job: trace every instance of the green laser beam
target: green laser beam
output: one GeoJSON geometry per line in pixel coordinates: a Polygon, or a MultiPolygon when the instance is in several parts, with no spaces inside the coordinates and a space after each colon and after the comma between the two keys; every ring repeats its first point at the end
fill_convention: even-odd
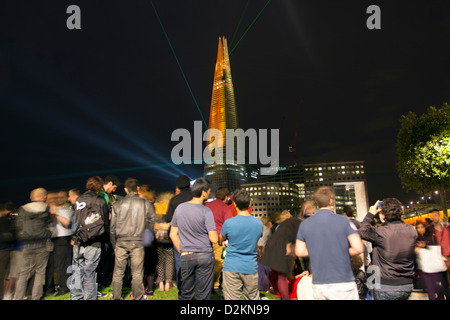
{"type": "Polygon", "coordinates": [[[241,37],[236,44],[229,53],[230,56],[232,53],[243,38],[247,33],[249,30],[257,20],[264,10],[267,7],[271,0],[268,0],[262,9],[258,14],[256,17],[245,31],[243,35],[241,37]]]}
{"type": "Polygon", "coordinates": [[[172,45],[163,25],[161,20],[155,7],[152,0],[150,0],[150,2],[152,6],[158,21],[166,38],[167,41],[176,61],[184,79],[187,85],[191,95],[197,108],[204,123],[206,127],[207,128],[209,127],[208,126],[204,118],[200,109],[193,93],[187,79],[179,61],[179,60],[172,45]]]}
{"type": "Polygon", "coordinates": [[[242,21],[247,8],[250,2],[250,0],[248,0],[241,15],[241,16],[235,31],[231,40],[230,44],[231,46],[234,40],[238,30],[242,21]]]}

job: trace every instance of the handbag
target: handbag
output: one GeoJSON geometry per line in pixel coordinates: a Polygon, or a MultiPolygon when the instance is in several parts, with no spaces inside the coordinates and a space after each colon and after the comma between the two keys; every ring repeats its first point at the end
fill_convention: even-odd
{"type": "Polygon", "coordinates": [[[172,242],[170,238],[170,223],[158,222],[154,224],[154,235],[156,242],[163,244],[171,244],[172,242]]]}
{"type": "Polygon", "coordinates": [[[429,245],[424,248],[420,248],[417,254],[417,263],[419,270],[420,270],[426,273],[435,273],[447,271],[447,266],[442,255],[441,250],[441,245],[429,245]]]}
{"type": "Polygon", "coordinates": [[[149,247],[153,244],[154,238],[154,233],[153,231],[149,229],[145,229],[142,236],[142,240],[144,247],[148,248],[149,247]]]}

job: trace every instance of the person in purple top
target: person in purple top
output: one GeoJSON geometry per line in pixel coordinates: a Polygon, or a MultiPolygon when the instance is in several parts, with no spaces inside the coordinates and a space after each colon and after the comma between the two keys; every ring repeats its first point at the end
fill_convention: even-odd
{"type": "Polygon", "coordinates": [[[193,197],[192,200],[178,205],[174,213],[171,223],[170,237],[176,249],[180,253],[181,259],[181,284],[178,300],[209,300],[213,286],[215,262],[212,244],[218,243],[218,236],[212,211],[202,203],[209,198],[211,189],[209,181],[203,178],[198,178],[191,189],[193,197]]]}

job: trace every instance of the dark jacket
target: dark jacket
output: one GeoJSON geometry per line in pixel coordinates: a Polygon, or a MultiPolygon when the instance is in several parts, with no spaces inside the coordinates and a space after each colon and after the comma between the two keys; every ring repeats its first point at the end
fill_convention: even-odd
{"type": "Polygon", "coordinates": [[[273,270],[289,275],[291,269],[293,256],[289,255],[286,255],[286,247],[288,243],[295,243],[297,234],[301,221],[298,217],[293,217],[284,221],[278,226],[276,230],[269,238],[264,249],[264,253],[261,262],[273,270]]]}
{"type": "MultiPolygon", "coordinates": [[[[76,223],[76,228],[79,228],[82,221],[87,217],[89,213],[94,212],[99,213],[105,223],[108,219],[109,211],[108,206],[104,198],[103,198],[96,193],[92,191],[87,191],[80,196],[76,201],[74,214],[76,223]]],[[[81,244],[84,246],[91,246],[100,247],[101,245],[102,237],[101,235],[91,240],[87,243],[81,244]]]]}
{"type": "Polygon", "coordinates": [[[190,189],[184,189],[177,195],[171,198],[169,202],[167,212],[164,216],[165,222],[171,222],[172,219],[176,208],[179,204],[192,200],[193,196],[192,193],[190,189]]]}
{"type": "Polygon", "coordinates": [[[374,219],[374,214],[368,213],[362,222],[361,227],[358,231],[362,239],[371,242],[373,246],[372,259],[372,264],[378,266],[380,270],[381,284],[390,285],[404,285],[413,283],[415,254],[414,249],[417,236],[417,232],[413,226],[405,224],[403,221],[386,222],[379,226],[372,227],[370,222],[374,219]]]}
{"type": "Polygon", "coordinates": [[[50,229],[52,222],[51,216],[49,212],[47,204],[43,202],[32,202],[19,207],[16,223],[19,239],[23,241],[24,245],[45,244],[51,236],[51,231],[50,229]]]}
{"type": "Polygon", "coordinates": [[[157,218],[154,206],[150,201],[139,197],[136,193],[129,193],[123,198],[119,200],[113,205],[110,228],[110,240],[113,247],[115,247],[117,240],[127,240],[142,241],[142,236],[145,229],[153,230],[155,222],[157,218]]]}
{"type": "Polygon", "coordinates": [[[16,240],[16,236],[15,223],[14,222],[8,214],[7,216],[1,217],[0,218],[0,251],[11,250],[12,250],[13,247],[17,239],[16,240]]]}

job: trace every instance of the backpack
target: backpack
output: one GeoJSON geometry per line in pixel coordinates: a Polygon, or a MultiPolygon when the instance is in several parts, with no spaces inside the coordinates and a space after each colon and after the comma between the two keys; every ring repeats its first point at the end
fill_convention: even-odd
{"type": "Polygon", "coordinates": [[[75,231],[74,235],[77,240],[82,243],[85,243],[98,237],[102,235],[106,231],[104,227],[105,223],[101,214],[89,208],[88,214],[82,218],[78,227],[75,231]]]}

